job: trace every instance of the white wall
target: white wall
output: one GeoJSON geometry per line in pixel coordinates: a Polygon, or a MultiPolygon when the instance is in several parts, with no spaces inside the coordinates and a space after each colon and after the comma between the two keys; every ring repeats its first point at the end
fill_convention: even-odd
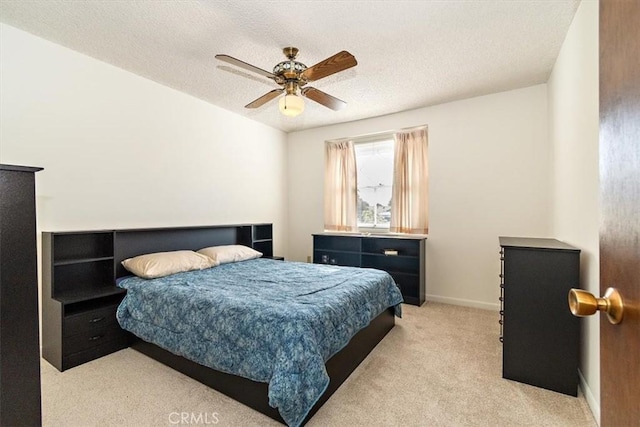
{"type": "MultiPolygon", "coordinates": [[[[581,287],[599,295],[599,174],[598,165],[599,85],[598,5],[598,1],[583,1],[578,9],[560,52],[548,83],[550,138],[553,148],[554,165],[553,221],[553,234],[558,238],[581,248],[581,287]]],[[[597,421],[600,417],[599,315],[582,319],[581,356],[581,386],[597,421]]]]}
{"type": "Polygon", "coordinates": [[[545,84],[532,87],[424,108],[377,118],[302,131],[289,134],[289,237],[289,258],[302,261],[312,254],[312,233],[323,232],[323,212],[324,140],[366,134],[425,124],[429,125],[430,211],[429,237],[427,241],[427,299],[493,309],[497,307],[499,274],[498,235],[546,237],[550,235],[550,152],[547,123],[547,89],[545,84]]]}
{"type": "Polygon", "coordinates": [[[44,171],[37,174],[37,201],[39,230],[70,230],[133,227],[201,225],[252,222],[274,222],[275,253],[286,253],[286,134],[156,83],[5,25],[0,24],[0,88],[0,163],[44,166],[44,171]]]}

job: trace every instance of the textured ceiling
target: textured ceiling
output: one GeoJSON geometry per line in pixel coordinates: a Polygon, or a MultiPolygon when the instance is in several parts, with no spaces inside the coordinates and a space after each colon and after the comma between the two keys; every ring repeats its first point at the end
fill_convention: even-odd
{"type": "Polygon", "coordinates": [[[286,132],[377,116],[546,82],[580,0],[309,1],[188,1],[22,0],[16,1],[0,0],[0,21],[194,96],[286,132]],[[224,53],[270,71],[275,64],[285,59],[281,51],[286,45],[300,48],[297,60],[310,66],[342,50],[347,50],[357,58],[357,67],[314,82],[313,86],[347,102],[347,108],[337,112],[305,99],[305,112],[295,119],[280,115],[276,99],[254,111],[243,106],[277,86],[273,81],[247,72],[215,59],[214,54],[224,53]]]}

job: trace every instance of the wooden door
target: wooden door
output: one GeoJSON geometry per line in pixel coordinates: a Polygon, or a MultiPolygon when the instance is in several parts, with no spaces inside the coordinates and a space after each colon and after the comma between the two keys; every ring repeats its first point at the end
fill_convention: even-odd
{"type": "Polygon", "coordinates": [[[600,276],[601,296],[607,287],[615,287],[621,291],[625,305],[624,317],[620,325],[611,325],[603,315],[600,320],[601,326],[600,350],[601,354],[601,419],[603,427],[616,426],[638,426],[640,418],[640,0],[600,0],[600,179],[601,201],[600,257],[601,271],[600,276]]]}

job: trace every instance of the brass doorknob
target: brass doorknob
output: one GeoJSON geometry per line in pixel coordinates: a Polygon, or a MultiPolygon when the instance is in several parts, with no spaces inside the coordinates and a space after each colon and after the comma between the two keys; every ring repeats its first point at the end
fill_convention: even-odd
{"type": "Polygon", "coordinates": [[[609,322],[613,324],[617,324],[621,322],[623,317],[624,306],[621,294],[616,288],[608,288],[603,297],[599,298],[586,291],[578,289],[570,289],[568,296],[569,306],[573,315],[579,317],[583,317],[595,314],[598,310],[606,312],[609,322]]]}

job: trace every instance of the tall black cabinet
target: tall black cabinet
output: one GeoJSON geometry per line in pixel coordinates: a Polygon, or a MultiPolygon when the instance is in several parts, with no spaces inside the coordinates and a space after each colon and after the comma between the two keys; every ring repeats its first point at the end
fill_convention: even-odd
{"type": "Polygon", "coordinates": [[[579,286],[580,250],[554,239],[500,237],[501,255],[501,316],[503,351],[503,377],[577,397],[578,378],[579,328],[578,319],[572,315],[568,307],[568,291],[579,286]]]}
{"type": "Polygon", "coordinates": [[[26,426],[41,425],[41,403],[38,316],[38,297],[35,196],[35,173],[42,168],[6,165],[0,165],[0,426],[26,426]]]}

